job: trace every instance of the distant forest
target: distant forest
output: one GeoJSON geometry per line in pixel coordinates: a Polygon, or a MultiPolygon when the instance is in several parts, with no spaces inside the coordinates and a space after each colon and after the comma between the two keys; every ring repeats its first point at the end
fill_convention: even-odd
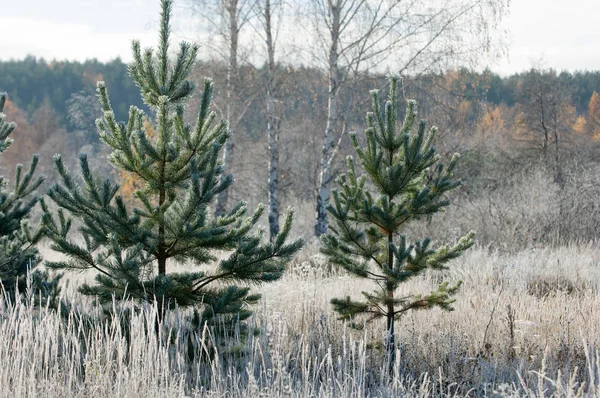
{"type": "MultiPolygon", "coordinates": [[[[542,159],[554,181],[562,181],[572,168],[600,163],[600,71],[569,73],[535,69],[505,77],[486,71],[477,73],[464,69],[419,76],[404,76],[402,88],[404,97],[417,99],[419,116],[440,129],[436,142],[442,156],[450,157],[455,151],[464,155],[460,176],[468,183],[463,190],[476,197],[512,174],[529,169],[542,159]]],[[[125,121],[131,104],[148,111],[141,101],[138,89],[128,74],[127,65],[118,59],[107,63],[92,60],[84,62],[50,61],[30,57],[19,61],[0,62],[0,90],[9,93],[5,113],[20,125],[13,136],[15,147],[0,160],[0,174],[11,176],[17,162],[27,162],[32,153],[40,153],[40,169],[50,185],[57,177],[52,161],[52,154],[62,153],[70,168],[77,168],[77,153],[86,152],[104,176],[121,179],[121,184],[127,186],[127,176],[118,175],[106,161],[106,147],[99,142],[94,120],[102,116],[95,94],[96,81],[105,80],[117,120],[125,121]]],[[[280,182],[283,203],[297,205],[302,202],[311,210],[318,182],[322,140],[327,113],[327,76],[325,71],[311,67],[279,66],[276,94],[280,127],[280,182]]],[[[246,64],[240,67],[237,84],[236,108],[240,111],[229,121],[238,151],[229,170],[241,184],[235,184],[231,194],[234,200],[244,199],[253,204],[267,201],[267,142],[265,106],[266,69],[246,64]]],[[[364,73],[348,78],[340,93],[339,132],[365,131],[365,110],[370,109],[369,89],[385,89],[385,74],[364,73]]],[[[215,81],[214,106],[219,113],[226,114],[226,63],[198,62],[192,77],[198,86],[206,75],[215,81]]],[[[341,135],[333,165],[334,175],[344,171],[344,157],[353,152],[347,135],[341,135]]],[[[303,227],[308,232],[311,223],[308,219],[303,227]]]]}
{"type": "MultiPolygon", "coordinates": [[[[47,101],[56,113],[66,129],[70,131],[77,128],[69,119],[69,102],[81,95],[93,95],[96,81],[105,80],[111,95],[111,101],[118,119],[125,120],[130,105],[144,108],[137,89],[128,74],[127,65],[118,58],[108,63],[90,60],[84,62],[60,61],[50,61],[30,56],[22,60],[0,61],[0,91],[6,91],[14,105],[25,112],[30,117],[47,101]]],[[[427,102],[427,94],[440,85],[441,81],[452,81],[446,85],[448,94],[467,99],[482,101],[491,105],[503,105],[511,107],[519,103],[522,96],[520,88],[530,71],[503,77],[489,71],[475,73],[465,69],[441,75],[427,75],[416,78],[406,77],[406,96],[418,98],[422,102],[427,102]]],[[[286,113],[294,113],[306,107],[321,109],[327,105],[325,78],[321,70],[308,67],[292,68],[286,67],[282,79],[287,80],[285,98],[289,100],[286,113]]],[[[559,84],[569,92],[571,102],[579,115],[587,112],[589,101],[594,91],[600,91],[600,71],[556,72],[550,69],[547,73],[554,74],[559,84]]],[[[382,75],[365,75],[356,80],[344,97],[347,108],[365,96],[361,86],[373,84],[372,88],[386,82],[382,75]]],[[[208,76],[217,80],[216,89],[224,89],[218,80],[224,79],[226,66],[215,63],[199,63],[197,67],[197,77],[208,76]]],[[[262,87],[263,72],[247,67],[242,70],[247,95],[252,92],[252,87],[262,87]]]]}

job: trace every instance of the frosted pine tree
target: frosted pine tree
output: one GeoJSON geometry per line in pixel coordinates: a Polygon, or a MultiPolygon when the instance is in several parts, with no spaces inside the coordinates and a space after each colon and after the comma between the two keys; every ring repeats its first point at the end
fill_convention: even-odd
{"type": "Polygon", "coordinates": [[[156,119],[147,124],[156,134],[150,134],[144,124],[145,114],[132,105],[127,122],[118,122],[111,107],[106,85],[100,81],[97,86],[97,93],[104,116],[96,122],[102,142],[113,148],[109,160],[116,168],[135,174],[142,188],[133,193],[140,206],[132,209],[119,194],[119,186],[108,180],[101,182],[91,172],[86,155],[80,155],[82,185],[78,184],[59,156],[54,159],[63,183],[50,189],[49,195],[60,208],[54,215],[45,207],[44,223],[53,242],[53,249],[65,255],[68,260],[47,263],[49,267],[75,271],[92,269],[98,272],[94,283],[81,286],[80,291],[108,303],[114,297],[157,303],[161,314],[166,305],[202,307],[202,321],[216,320],[216,316],[242,320],[251,315],[247,305],[256,303],[260,296],[250,292],[250,286],[275,281],[281,277],[290,258],[302,245],[301,241],[287,242],[293,218],[289,211],[281,232],[272,243],[266,242],[256,224],[263,212],[262,206],[248,216],[246,204],[242,202],[217,217],[212,215],[213,203],[218,194],[229,188],[233,181],[232,176],[224,174],[220,154],[229,134],[227,121],[218,119],[210,108],[213,83],[205,79],[195,126],[184,123],[184,107],[195,87],[187,78],[198,54],[198,46],[182,42],[173,60],[168,59],[172,0],[162,0],[159,44],[156,52],[151,49],[141,50],[139,42],[133,41],[133,61],[129,68],[131,76],[140,89],[143,100],[156,113],[156,119]],[[169,269],[176,263],[181,264],[179,273],[169,269]],[[77,231],[72,233],[72,219],[77,221],[77,231]]]}
{"type": "MultiPolygon", "coordinates": [[[[39,199],[34,192],[43,182],[43,176],[33,177],[39,160],[39,155],[34,155],[31,163],[26,173],[22,164],[17,164],[14,180],[10,181],[0,174],[0,280],[9,299],[14,300],[16,292],[25,293],[28,286],[33,289],[27,292],[35,297],[39,297],[52,299],[52,305],[59,291],[57,287],[58,278],[49,279],[47,272],[33,269],[39,264],[41,259],[35,245],[42,239],[42,228],[32,230],[29,226],[30,213],[37,204],[39,199]],[[29,274],[31,278],[29,284],[27,279],[29,274]]],[[[6,93],[0,93],[0,155],[6,151],[13,141],[10,136],[15,130],[17,126],[14,122],[8,122],[7,117],[3,112],[6,99],[6,93]]]]}
{"type": "Polygon", "coordinates": [[[410,310],[437,307],[450,310],[454,295],[461,283],[453,285],[444,282],[436,290],[424,294],[398,295],[397,290],[401,284],[421,274],[427,269],[444,269],[447,262],[460,255],[474,243],[474,235],[471,231],[455,245],[434,249],[429,238],[409,244],[406,236],[402,233],[407,224],[423,219],[441,211],[450,204],[443,195],[459,186],[460,182],[452,177],[458,156],[454,156],[446,168],[440,163],[433,144],[436,128],[426,131],[425,121],[421,121],[414,132],[417,114],[415,101],[408,101],[403,125],[397,124],[397,77],[391,77],[389,97],[382,111],[378,91],[372,91],[373,111],[367,114],[366,145],[362,147],[355,132],[351,136],[353,145],[365,174],[358,175],[353,156],[347,159],[348,172],[337,179],[338,188],[332,191],[334,199],[327,208],[332,218],[329,233],[322,237],[322,251],[333,263],[354,275],[374,282],[375,290],[371,292],[362,292],[363,300],[333,299],[332,304],[341,317],[357,327],[362,326],[363,322],[385,318],[387,331],[386,346],[392,360],[395,350],[395,321],[410,310]]]}

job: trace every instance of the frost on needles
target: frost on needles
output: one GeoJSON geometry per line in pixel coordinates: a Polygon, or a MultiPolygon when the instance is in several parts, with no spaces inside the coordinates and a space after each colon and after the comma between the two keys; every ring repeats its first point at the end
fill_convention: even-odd
{"type": "Polygon", "coordinates": [[[143,187],[135,192],[136,208],[119,196],[119,186],[108,179],[101,182],[91,172],[86,155],[80,155],[81,185],[74,179],[58,154],[54,161],[63,182],[52,187],[48,195],[60,208],[54,213],[44,206],[43,222],[53,242],[52,248],[66,256],[66,261],[47,262],[48,267],[76,271],[92,269],[97,272],[95,283],[82,285],[79,290],[86,295],[98,296],[104,303],[116,299],[131,298],[141,302],[157,302],[161,315],[167,305],[200,308],[203,323],[219,318],[245,320],[250,314],[248,305],[256,303],[260,296],[250,292],[250,286],[275,281],[282,276],[286,264],[302,245],[300,240],[289,242],[288,237],[292,223],[292,212],[288,212],[281,232],[272,243],[266,242],[256,224],[263,212],[262,205],[249,215],[246,204],[241,202],[219,217],[213,215],[213,203],[219,192],[228,189],[234,180],[224,173],[219,154],[229,135],[228,121],[217,119],[216,113],[210,109],[213,83],[205,79],[195,126],[184,122],[184,107],[194,90],[194,84],[188,79],[199,49],[195,44],[181,43],[175,59],[168,60],[172,0],[162,0],[159,44],[156,52],[151,49],[141,50],[139,42],[132,42],[133,58],[129,71],[145,102],[157,116],[147,124],[156,134],[147,131],[144,123],[148,118],[141,109],[131,106],[127,122],[116,121],[104,82],[97,83],[97,94],[104,117],[96,121],[101,140],[113,150],[108,159],[114,167],[134,174],[143,187]],[[168,269],[178,262],[185,271],[175,273],[168,269]],[[77,231],[73,231],[72,220],[76,220],[77,231]]]}
{"type": "MultiPolygon", "coordinates": [[[[33,177],[39,160],[39,155],[34,155],[26,173],[23,164],[17,164],[14,180],[10,181],[0,174],[0,283],[5,292],[0,291],[0,297],[15,301],[19,293],[27,293],[37,301],[41,298],[41,304],[56,307],[58,295],[60,290],[57,285],[60,276],[50,278],[47,272],[35,269],[41,260],[38,250],[35,246],[43,236],[41,227],[31,228],[29,224],[29,216],[40,198],[34,193],[44,180],[41,176],[33,177]]],[[[11,135],[17,127],[16,123],[7,121],[7,116],[3,113],[7,98],[6,93],[0,93],[0,156],[8,149],[13,141],[11,135]]]]}

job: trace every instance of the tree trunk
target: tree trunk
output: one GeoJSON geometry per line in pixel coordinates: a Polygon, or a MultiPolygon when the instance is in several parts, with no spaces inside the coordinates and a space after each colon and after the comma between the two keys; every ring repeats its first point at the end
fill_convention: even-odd
{"type": "MultiPolygon", "coordinates": [[[[386,347],[388,354],[388,369],[390,373],[392,373],[395,360],[395,306],[393,301],[394,299],[394,285],[388,281],[386,287],[386,291],[389,302],[388,301],[386,310],[387,314],[387,326],[386,347]]],[[[387,254],[387,262],[388,270],[392,272],[394,263],[393,244],[393,231],[388,231],[387,254]]],[[[392,151],[389,151],[389,156],[388,161],[391,166],[393,163],[393,159],[394,155],[392,151]]],[[[393,203],[393,196],[388,194],[388,199],[389,203],[393,203]]]]}
{"type": "Polygon", "coordinates": [[[319,176],[319,183],[317,195],[315,235],[318,237],[327,232],[327,212],[326,208],[330,196],[332,175],[331,164],[332,156],[336,142],[334,135],[334,128],[338,117],[339,87],[339,70],[338,66],[339,50],[340,18],[340,7],[338,3],[329,2],[329,8],[332,16],[331,37],[331,45],[329,55],[329,76],[328,111],[327,122],[323,140],[321,168],[319,176]]]}
{"type": "MultiPolygon", "coordinates": [[[[394,286],[388,283],[386,290],[387,296],[390,302],[388,302],[386,310],[387,322],[386,349],[388,353],[389,371],[392,372],[395,359],[395,308],[393,303],[394,295],[394,286]]],[[[392,253],[393,236],[392,232],[388,232],[388,267],[391,271],[393,267],[393,251],[392,253]]]]}
{"type": "MultiPolygon", "coordinates": [[[[165,234],[164,211],[163,206],[166,200],[165,176],[167,149],[167,141],[163,139],[163,146],[161,150],[162,161],[160,173],[160,183],[158,208],[161,213],[159,218],[157,251],[156,255],[158,263],[158,275],[166,275],[166,270],[167,250],[165,238],[165,234]]],[[[158,335],[163,317],[164,313],[164,297],[154,297],[157,301],[157,317],[155,325],[155,330],[158,335]]],[[[161,112],[162,118],[159,119],[159,123],[163,124],[162,129],[159,125],[159,131],[166,131],[167,127],[165,119],[169,111],[163,103],[160,113],[161,112]]]]}
{"type": "Polygon", "coordinates": [[[265,0],[265,18],[266,40],[268,56],[267,83],[267,125],[269,145],[269,165],[268,192],[269,214],[268,213],[270,238],[271,242],[279,232],[279,197],[278,193],[279,159],[279,125],[275,113],[274,82],[276,65],[275,64],[274,54],[275,50],[272,38],[271,15],[271,11],[270,0],[265,0]]]}
{"type": "Polygon", "coordinates": [[[561,136],[559,133],[559,129],[561,128],[559,124],[559,109],[554,109],[553,117],[554,131],[555,158],[555,181],[559,186],[562,189],[564,186],[563,169],[562,171],[561,157],[559,145],[559,139],[561,136]]]}
{"type": "Polygon", "coordinates": [[[543,140],[542,148],[543,158],[545,162],[548,149],[549,143],[549,132],[548,130],[545,112],[544,90],[541,82],[541,78],[540,76],[538,83],[539,88],[538,99],[540,111],[540,121],[544,137],[543,140]]]}
{"type": "MultiPolygon", "coordinates": [[[[227,73],[226,94],[226,119],[228,120],[231,134],[225,145],[223,157],[223,166],[225,170],[230,169],[232,164],[234,153],[234,136],[231,130],[231,120],[235,113],[236,91],[236,81],[238,69],[237,64],[238,34],[239,36],[238,17],[238,0],[229,0],[226,5],[226,10],[229,17],[229,56],[227,73]]],[[[217,198],[216,215],[221,215],[226,212],[228,199],[228,190],[224,190],[219,193],[217,198]]]]}
{"type": "MultiPolygon", "coordinates": [[[[167,147],[168,143],[162,135],[159,140],[162,141],[161,156],[159,187],[159,198],[158,205],[159,213],[158,240],[156,257],[158,261],[158,275],[166,275],[166,262],[167,256],[166,251],[164,213],[163,206],[166,200],[165,174],[167,159],[167,147]]],[[[168,129],[167,123],[168,111],[167,105],[161,103],[160,107],[159,124],[158,128],[161,135],[168,129]]]]}
{"type": "MultiPolygon", "coordinates": [[[[166,252],[165,232],[165,227],[164,222],[161,221],[161,223],[158,228],[158,242],[157,249],[158,271],[158,275],[166,275],[166,261],[167,257],[166,252]]],[[[163,186],[159,194],[159,201],[158,208],[161,209],[166,199],[166,191],[163,186]]],[[[164,220],[164,214],[160,219],[164,220]]],[[[164,174],[164,167],[163,172],[164,174]]]]}

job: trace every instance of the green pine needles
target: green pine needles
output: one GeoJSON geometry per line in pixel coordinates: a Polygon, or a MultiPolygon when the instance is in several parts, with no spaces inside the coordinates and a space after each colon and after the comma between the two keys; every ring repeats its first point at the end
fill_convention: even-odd
{"type": "Polygon", "coordinates": [[[395,349],[394,336],[394,322],[411,309],[426,309],[435,306],[451,311],[452,296],[460,286],[460,282],[454,285],[443,283],[436,290],[425,295],[397,295],[396,291],[401,284],[428,269],[444,269],[447,262],[457,257],[474,244],[474,233],[470,232],[455,245],[433,249],[429,238],[408,245],[406,235],[400,235],[407,224],[442,211],[450,203],[443,196],[460,185],[460,181],[452,179],[458,156],[454,156],[446,168],[440,163],[433,144],[436,128],[431,128],[427,133],[425,121],[418,123],[417,133],[413,132],[417,115],[415,101],[408,101],[403,125],[397,125],[397,93],[398,77],[391,77],[389,97],[382,112],[377,91],[371,91],[373,111],[367,114],[366,146],[362,147],[355,133],[350,136],[365,174],[358,176],[353,157],[347,157],[348,172],[337,179],[339,189],[333,190],[333,201],[327,206],[333,222],[329,234],[322,236],[322,251],[333,263],[354,275],[373,281],[380,287],[373,292],[363,292],[364,300],[356,301],[349,298],[331,300],[334,308],[344,320],[348,320],[356,327],[360,327],[362,322],[385,318],[387,322],[386,346],[392,358],[395,349]]]}
{"type": "MultiPolygon", "coordinates": [[[[0,175],[0,280],[8,299],[15,300],[17,292],[25,293],[28,287],[30,293],[36,298],[51,299],[51,305],[56,304],[55,300],[59,292],[57,287],[58,277],[49,280],[47,272],[33,270],[40,262],[40,256],[35,246],[43,236],[43,230],[40,226],[33,231],[29,225],[29,216],[39,199],[33,192],[43,183],[43,176],[33,177],[39,158],[38,154],[34,156],[28,170],[24,175],[22,163],[17,165],[15,179],[9,192],[9,181],[4,177],[0,175]],[[29,273],[30,279],[26,279],[29,273]]],[[[3,112],[6,101],[6,93],[0,93],[0,154],[4,153],[9,147],[13,141],[10,136],[17,126],[14,122],[8,122],[3,112]]]]}
{"type": "Polygon", "coordinates": [[[282,276],[287,261],[302,247],[302,241],[287,242],[292,222],[292,213],[288,212],[282,231],[272,243],[266,243],[256,224],[263,212],[262,205],[248,217],[246,204],[242,202],[226,213],[216,217],[212,215],[213,201],[218,193],[229,188],[233,181],[232,177],[223,173],[220,152],[229,135],[228,124],[210,109],[213,83],[205,79],[198,114],[193,128],[184,121],[184,108],[195,87],[187,78],[192,69],[199,49],[197,45],[181,42],[175,59],[168,59],[172,0],[162,0],[159,45],[156,53],[151,49],[141,50],[139,42],[133,41],[133,61],[128,69],[145,102],[155,113],[155,120],[151,122],[154,135],[144,127],[145,114],[132,105],[127,122],[116,122],[105,83],[98,82],[97,93],[104,116],[96,122],[101,140],[113,149],[108,159],[114,167],[134,173],[144,186],[133,194],[140,206],[132,209],[119,194],[119,186],[107,180],[101,182],[93,176],[85,155],[79,155],[83,186],[78,185],[57,154],[55,162],[63,183],[50,188],[49,196],[60,208],[54,215],[45,204],[43,222],[53,243],[52,248],[66,256],[66,261],[46,262],[50,268],[77,271],[91,269],[98,271],[94,283],[81,286],[82,293],[99,297],[102,302],[125,298],[157,303],[161,315],[166,305],[202,307],[202,322],[223,318],[243,320],[250,315],[248,305],[256,303],[260,296],[250,293],[250,286],[277,280],[282,276]],[[190,271],[176,273],[167,271],[176,262],[190,271]],[[72,219],[76,221],[77,232],[72,233],[72,219]]]}

